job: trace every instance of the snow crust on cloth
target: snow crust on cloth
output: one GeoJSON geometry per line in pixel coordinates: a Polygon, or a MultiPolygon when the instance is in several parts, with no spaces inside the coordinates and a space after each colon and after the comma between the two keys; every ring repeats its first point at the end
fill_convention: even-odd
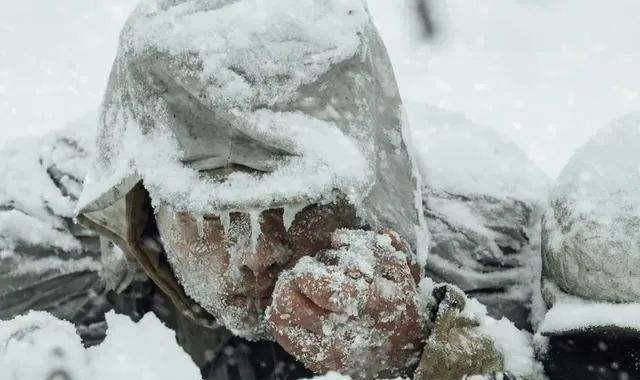
{"type": "Polygon", "coordinates": [[[59,378],[109,380],[124,379],[147,380],[201,379],[200,371],[185,352],[177,345],[174,333],[166,327],[151,313],[147,314],[137,323],[132,322],[128,317],[110,312],[106,315],[108,327],[106,340],[98,346],[85,349],[72,324],[66,321],[58,319],[45,312],[32,312],[7,321],[0,321],[0,366],[3,374],[17,380],[59,378]]]}
{"type": "Polygon", "coordinates": [[[331,201],[336,189],[347,195],[370,225],[387,225],[408,238],[415,247],[424,234],[418,219],[416,177],[404,141],[403,111],[393,71],[384,48],[362,0],[290,0],[267,2],[254,0],[143,1],[126,24],[103,104],[96,163],[87,178],[78,210],[85,212],[103,209],[125,194],[141,179],[156,205],[163,201],[181,210],[197,214],[222,214],[230,211],[276,207],[286,204],[331,201]],[[202,175],[201,171],[234,164],[251,168],[261,173],[234,173],[221,182],[202,175]]]}
{"type": "Polygon", "coordinates": [[[547,296],[552,299],[553,305],[547,312],[536,334],[548,335],[592,328],[614,327],[632,329],[640,331],[640,303],[621,304],[592,301],[566,294],[551,282],[545,281],[544,290],[547,296]]]}
{"type": "Polygon", "coordinates": [[[0,149],[0,177],[2,181],[0,188],[0,319],[11,318],[32,309],[49,311],[58,317],[71,320],[82,330],[82,337],[87,344],[100,340],[104,333],[104,324],[100,316],[108,307],[104,294],[104,283],[100,277],[103,267],[100,262],[101,257],[97,235],[77,225],[73,220],[75,205],[81,191],[83,178],[90,164],[96,121],[95,114],[90,114],[61,130],[41,136],[18,139],[0,149]]]}
{"type": "Polygon", "coordinates": [[[543,273],[563,291],[592,301],[617,302],[637,302],[640,297],[640,114],[634,114],[621,118],[598,132],[582,147],[577,151],[561,174],[550,196],[550,206],[543,222],[543,273]]]}
{"type": "Polygon", "coordinates": [[[505,318],[497,320],[488,316],[486,307],[474,299],[468,299],[462,314],[479,322],[478,331],[492,340],[497,350],[501,353],[504,360],[504,371],[509,372],[518,378],[527,379],[543,379],[543,374],[542,366],[535,358],[531,335],[516,328],[512,322],[505,318]]]}
{"type": "Polygon", "coordinates": [[[427,267],[428,273],[435,281],[453,283],[488,306],[490,314],[499,318],[506,316],[522,328],[528,328],[530,303],[540,276],[539,241],[542,206],[550,180],[526,156],[520,149],[491,129],[477,125],[459,114],[419,103],[409,103],[407,107],[418,164],[424,178],[423,201],[431,235],[430,254],[427,267]]]}
{"type": "Polygon", "coordinates": [[[83,179],[90,165],[88,147],[92,146],[95,130],[93,120],[94,115],[90,115],[61,131],[54,132],[41,137],[19,139],[4,147],[0,152],[0,176],[3,180],[0,190],[0,255],[5,257],[14,255],[20,246],[40,246],[67,252],[81,250],[80,243],[65,224],[65,219],[71,219],[74,215],[75,204],[81,192],[83,179]]]}
{"type": "MultiPolygon", "coordinates": [[[[369,171],[364,159],[350,143],[332,123],[312,119],[300,113],[278,112],[269,108],[292,101],[298,88],[316,80],[332,66],[353,56],[360,44],[359,36],[370,20],[361,0],[339,1],[282,1],[265,3],[260,1],[150,1],[142,2],[131,17],[121,36],[120,60],[129,59],[139,65],[146,63],[152,72],[158,70],[173,71],[175,83],[143,83],[149,86],[179,87],[185,93],[175,96],[196,97],[209,112],[221,112],[219,123],[241,124],[243,137],[265,139],[270,150],[287,152],[287,162],[274,167],[273,157],[259,157],[267,162],[249,162],[266,166],[258,168],[275,172],[262,178],[238,173],[220,185],[200,180],[196,172],[183,166],[181,161],[208,158],[226,162],[236,159],[231,142],[218,141],[213,144],[229,143],[212,157],[207,157],[211,152],[194,145],[203,141],[176,144],[171,131],[162,124],[162,116],[153,124],[163,131],[144,137],[145,124],[136,113],[162,114],[175,117],[171,99],[135,99],[131,109],[119,109],[118,104],[109,108],[109,92],[106,99],[105,120],[110,124],[103,133],[99,148],[101,155],[97,163],[98,174],[89,177],[82,204],[102,195],[104,188],[118,185],[134,170],[142,177],[155,199],[162,198],[189,210],[202,213],[244,203],[262,203],[271,198],[276,201],[308,195],[314,196],[348,184],[361,191],[369,171]],[[167,55],[170,67],[154,66],[154,62],[140,62],[153,55],[167,55]],[[131,155],[113,167],[110,161],[118,155],[131,155]],[[124,146],[116,146],[119,135],[127,133],[124,146]],[[282,182],[283,178],[300,178],[294,183],[282,182]],[[341,169],[339,162],[351,164],[341,169]],[[302,180],[314,179],[310,185],[302,180]],[[324,161],[332,156],[335,161],[324,161]]],[[[231,126],[207,126],[215,133],[225,137],[234,132],[231,126]]],[[[130,89],[109,89],[112,97],[124,96],[130,89]]],[[[116,65],[112,77],[122,74],[116,65]]]]}
{"type": "Polygon", "coordinates": [[[415,153],[418,165],[426,183],[431,187],[458,194],[483,194],[498,198],[510,197],[526,201],[542,201],[546,195],[551,181],[526,155],[522,150],[509,140],[490,128],[478,125],[466,119],[464,115],[421,103],[410,102],[405,104],[408,112],[413,143],[417,148],[415,153]]]}

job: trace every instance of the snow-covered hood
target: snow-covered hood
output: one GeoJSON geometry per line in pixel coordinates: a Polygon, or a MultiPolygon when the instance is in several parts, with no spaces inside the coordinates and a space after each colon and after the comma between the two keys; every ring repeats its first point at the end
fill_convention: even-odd
{"type": "Polygon", "coordinates": [[[567,293],[593,301],[616,302],[639,302],[640,296],[640,114],[630,114],[602,129],[577,151],[560,175],[549,201],[550,206],[543,221],[542,238],[543,275],[567,293]]]}
{"type": "Polygon", "coordinates": [[[418,248],[418,238],[424,236],[416,176],[405,144],[403,110],[393,72],[384,47],[362,0],[285,0],[270,2],[258,0],[201,0],[187,1],[151,0],[142,2],[130,17],[122,33],[117,57],[110,77],[99,126],[98,152],[78,206],[81,213],[107,208],[142,180],[154,203],[166,202],[181,210],[198,214],[216,214],[234,210],[261,209],[291,204],[331,201],[337,188],[358,208],[361,217],[373,226],[385,225],[398,231],[418,248]],[[264,172],[261,176],[237,172],[221,183],[202,177],[198,172],[233,164],[245,166],[264,172]]]}

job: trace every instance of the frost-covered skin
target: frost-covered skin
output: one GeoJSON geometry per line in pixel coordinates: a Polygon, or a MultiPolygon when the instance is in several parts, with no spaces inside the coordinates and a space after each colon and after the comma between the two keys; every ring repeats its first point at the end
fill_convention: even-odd
{"type": "Polygon", "coordinates": [[[342,200],[326,205],[312,205],[302,209],[291,222],[283,209],[270,209],[251,215],[246,212],[234,212],[221,217],[213,215],[201,217],[175,211],[168,205],[159,206],[157,213],[158,227],[170,262],[178,278],[190,296],[236,334],[252,339],[267,337],[263,322],[264,310],[271,300],[271,293],[281,271],[292,266],[302,257],[330,247],[332,232],[340,228],[357,227],[355,211],[342,200]],[[259,223],[259,231],[253,231],[252,218],[259,223]]]}
{"type": "Polygon", "coordinates": [[[359,230],[340,230],[333,235],[332,249],[319,253],[315,258],[304,256],[292,270],[283,273],[274,290],[273,302],[267,313],[270,326],[277,342],[309,368],[318,373],[338,371],[356,378],[372,378],[408,375],[417,362],[424,338],[415,298],[417,294],[416,286],[409,263],[407,247],[394,232],[388,231],[377,233],[359,230]]]}

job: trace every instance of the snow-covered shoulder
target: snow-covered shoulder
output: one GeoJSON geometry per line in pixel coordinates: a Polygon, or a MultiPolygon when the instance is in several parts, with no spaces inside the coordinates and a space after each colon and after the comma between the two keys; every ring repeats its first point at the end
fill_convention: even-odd
{"type": "Polygon", "coordinates": [[[105,316],[109,326],[107,337],[101,345],[86,349],[82,345],[81,340],[71,323],[58,319],[45,312],[31,312],[8,321],[0,321],[0,366],[3,374],[11,373],[15,379],[51,379],[55,378],[109,380],[124,379],[151,380],[200,380],[201,376],[198,368],[176,342],[174,333],[163,325],[153,314],[148,314],[135,324],[127,317],[110,312],[105,316]]]}
{"type": "Polygon", "coordinates": [[[640,114],[633,114],[622,118],[603,128],[576,152],[558,178],[557,185],[551,192],[549,209],[543,221],[543,244],[542,257],[546,275],[565,292],[593,301],[612,302],[637,302],[640,291],[640,114]]]}
{"type": "Polygon", "coordinates": [[[615,121],[597,132],[588,142],[577,151],[563,170],[558,178],[557,185],[553,191],[552,199],[562,198],[574,204],[576,212],[596,215],[603,219],[617,217],[621,215],[637,215],[640,207],[640,113],[628,115],[615,121]]]}
{"type": "Polygon", "coordinates": [[[406,103],[415,153],[418,164],[426,183],[436,189],[458,194],[483,194],[497,198],[510,197],[525,201],[535,201],[544,199],[549,186],[549,179],[526,155],[520,148],[491,128],[478,125],[467,119],[463,115],[424,104],[411,102],[406,103]]]}
{"type": "Polygon", "coordinates": [[[65,221],[71,219],[74,214],[75,203],[81,192],[83,179],[90,163],[90,150],[95,130],[94,114],[72,124],[63,130],[50,133],[44,136],[23,138],[13,141],[0,150],[0,176],[2,183],[0,190],[0,257],[12,255],[23,246],[38,246],[68,252],[81,250],[80,243],[76,240],[65,221]]]}

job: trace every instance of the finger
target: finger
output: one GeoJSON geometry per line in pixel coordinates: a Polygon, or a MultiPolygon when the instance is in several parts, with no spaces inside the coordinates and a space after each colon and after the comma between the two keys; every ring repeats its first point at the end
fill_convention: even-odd
{"type": "Polygon", "coordinates": [[[300,328],[294,327],[283,327],[285,328],[276,329],[273,334],[276,341],[282,348],[301,362],[309,369],[316,373],[326,373],[330,371],[341,371],[345,369],[346,355],[344,351],[336,341],[326,336],[321,336],[300,328]]]}
{"type": "Polygon", "coordinates": [[[318,334],[322,333],[323,322],[330,312],[321,308],[303,294],[292,279],[288,279],[283,283],[279,284],[276,290],[273,294],[273,300],[269,317],[269,322],[277,327],[280,326],[300,327],[318,334]]]}
{"type": "Polygon", "coordinates": [[[313,273],[302,273],[297,275],[294,280],[298,288],[309,300],[322,309],[332,312],[353,315],[354,311],[354,304],[357,303],[355,286],[349,279],[341,273],[336,271],[333,276],[313,273]]]}
{"type": "Polygon", "coordinates": [[[411,252],[409,244],[397,233],[393,230],[388,228],[382,228],[378,233],[382,235],[388,236],[391,240],[391,244],[394,249],[399,252],[402,252],[408,255],[411,252]]]}
{"type": "Polygon", "coordinates": [[[379,254],[378,252],[375,270],[376,277],[381,277],[389,280],[395,283],[402,284],[405,286],[415,285],[412,274],[405,257],[401,256],[402,254],[397,253],[379,254]]]}

